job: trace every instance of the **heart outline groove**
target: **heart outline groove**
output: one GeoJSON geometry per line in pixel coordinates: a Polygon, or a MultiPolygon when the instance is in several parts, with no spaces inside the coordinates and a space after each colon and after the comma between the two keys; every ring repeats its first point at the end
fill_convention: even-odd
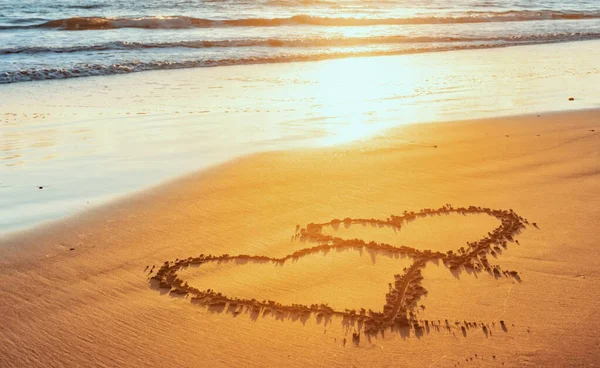
{"type": "MultiPolygon", "coordinates": [[[[382,333],[387,329],[412,328],[417,335],[431,326],[452,329],[447,319],[444,326],[439,319],[437,325],[432,321],[419,321],[414,312],[417,301],[428,292],[420,285],[423,278],[421,271],[428,262],[439,260],[453,272],[460,272],[464,269],[473,272],[487,272],[496,278],[511,277],[521,283],[520,275],[515,271],[502,270],[499,265],[491,265],[486,256],[501,251],[500,247],[507,249],[508,241],[520,244],[514,237],[529,225],[537,227],[537,223],[530,223],[512,210],[496,210],[474,206],[464,207],[457,207],[447,204],[437,209],[423,209],[417,212],[404,211],[401,216],[391,215],[387,220],[359,218],[334,219],[328,222],[318,224],[312,223],[303,228],[297,225],[295,235],[291,238],[319,243],[315,246],[301,249],[280,258],[265,256],[254,256],[242,254],[234,256],[227,254],[216,256],[202,254],[196,257],[165,262],[153,276],[149,278],[151,287],[166,290],[173,295],[190,296],[193,303],[203,305],[213,309],[222,311],[227,306],[235,311],[234,315],[239,314],[238,306],[255,315],[293,315],[307,318],[312,314],[317,315],[317,320],[339,316],[352,323],[359,322],[359,331],[353,334],[354,343],[358,343],[361,331],[370,336],[382,333]],[[306,305],[296,304],[286,305],[273,301],[262,301],[226,296],[211,289],[201,290],[190,285],[179,277],[177,271],[193,266],[198,266],[210,262],[234,261],[255,262],[270,262],[281,265],[290,260],[298,260],[304,256],[333,250],[360,250],[381,251],[406,256],[414,260],[413,264],[404,270],[404,274],[396,274],[381,313],[362,308],[358,311],[347,309],[343,311],[334,309],[325,303],[306,305]],[[501,225],[481,239],[474,242],[467,242],[467,248],[462,247],[456,253],[452,250],[445,252],[422,250],[406,246],[396,247],[386,243],[368,242],[361,239],[344,239],[322,233],[322,227],[358,224],[382,225],[400,229],[406,222],[425,217],[453,213],[465,215],[472,214],[487,214],[501,221],[501,225]]],[[[460,328],[465,337],[468,328],[481,326],[486,336],[491,332],[489,324],[465,321],[462,326],[457,322],[455,328],[460,328]]],[[[504,321],[500,321],[503,331],[507,331],[504,321]]],[[[154,273],[155,265],[148,274],[154,273]]]]}

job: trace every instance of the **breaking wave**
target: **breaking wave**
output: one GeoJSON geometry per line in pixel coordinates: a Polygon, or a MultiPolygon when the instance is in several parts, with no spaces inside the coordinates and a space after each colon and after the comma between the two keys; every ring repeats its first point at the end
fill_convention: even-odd
{"type": "Polygon", "coordinates": [[[122,18],[92,17],[76,17],[52,20],[39,24],[23,26],[2,26],[0,29],[23,28],[54,28],[73,31],[114,29],[127,28],[162,29],[205,28],[232,27],[273,27],[291,25],[331,26],[362,26],[385,25],[436,24],[530,21],[541,20],[575,20],[600,18],[600,12],[568,12],[546,11],[506,11],[502,12],[468,12],[453,16],[443,16],[400,18],[340,18],[300,15],[284,18],[254,18],[232,19],[208,19],[183,16],[160,17],[122,18]]]}
{"type": "Polygon", "coordinates": [[[357,37],[318,38],[296,39],[271,39],[265,38],[230,40],[194,40],[170,42],[130,42],[120,41],[89,45],[47,47],[43,46],[27,47],[0,48],[0,55],[18,54],[57,53],[68,53],[119,50],[137,50],[163,48],[182,48],[201,49],[206,48],[263,47],[286,47],[290,48],[307,47],[333,47],[356,46],[383,44],[428,43],[475,42],[537,43],[574,41],[600,39],[600,32],[568,32],[566,33],[537,34],[506,36],[480,37],[411,37],[398,35],[388,36],[357,37]]]}
{"type": "Polygon", "coordinates": [[[331,52],[323,51],[312,53],[285,54],[270,56],[255,56],[235,58],[210,59],[204,58],[180,61],[134,61],[117,64],[86,64],[65,68],[48,68],[26,69],[4,72],[0,72],[0,84],[15,83],[29,81],[58,79],[131,73],[154,70],[163,70],[236,65],[292,62],[311,61],[351,57],[382,56],[431,52],[493,48],[505,47],[513,45],[537,43],[524,41],[512,43],[464,44],[432,45],[420,46],[399,50],[386,50],[338,51],[331,52]]]}

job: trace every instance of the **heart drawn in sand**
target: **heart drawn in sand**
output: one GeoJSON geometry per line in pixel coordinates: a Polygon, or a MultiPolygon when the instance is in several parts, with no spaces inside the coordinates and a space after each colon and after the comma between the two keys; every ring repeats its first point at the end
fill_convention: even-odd
{"type": "MultiPolygon", "coordinates": [[[[418,212],[405,212],[400,216],[391,216],[385,220],[375,219],[335,219],[326,223],[316,224],[312,223],[301,229],[297,226],[294,238],[317,243],[319,245],[299,250],[282,258],[277,258],[264,255],[202,255],[164,263],[150,280],[152,287],[167,290],[173,294],[190,296],[193,303],[222,311],[227,305],[236,310],[245,308],[247,312],[255,314],[273,314],[305,316],[316,314],[317,318],[339,316],[360,322],[365,334],[375,334],[389,328],[413,327],[417,329],[422,327],[411,312],[416,306],[416,302],[428,292],[421,286],[422,277],[421,271],[428,262],[439,260],[452,271],[459,272],[465,268],[473,272],[487,272],[496,277],[511,277],[521,281],[517,271],[503,271],[499,266],[489,264],[486,255],[507,247],[509,241],[519,242],[513,239],[529,222],[511,210],[497,210],[473,206],[456,208],[449,204],[437,209],[423,209],[418,212]],[[289,260],[297,260],[305,256],[334,249],[365,249],[407,256],[414,260],[411,266],[405,269],[403,274],[396,274],[381,313],[363,309],[357,310],[336,310],[325,304],[297,305],[284,305],[275,301],[262,301],[226,296],[211,289],[201,290],[190,285],[178,276],[178,271],[191,266],[199,266],[211,262],[231,261],[284,263],[289,260]],[[398,247],[383,243],[369,242],[359,239],[344,239],[322,233],[323,226],[332,226],[358,224],[383,225],[399,228],[406,222],[429,216],[451,213],[467,214],[486,214],[500,220],[500,226],[478,241],[467,243],[467,247],[444,253],[438,251],[422,250],[405,246],[398,247]]],[[[485,324],[482,329],[487,333],[485,324]]]]}

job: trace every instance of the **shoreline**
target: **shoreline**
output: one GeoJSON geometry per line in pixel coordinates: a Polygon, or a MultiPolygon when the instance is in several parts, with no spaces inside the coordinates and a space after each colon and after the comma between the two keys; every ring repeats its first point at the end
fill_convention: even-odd
{"type": "Polygon", "coordinates": [[[488,50],[493,51],[501,51],[505,49],[538,48],[542,48],[550,46],[600,44],[600,39],[581,39],[579,40],[553,41],[538,43],[526,43],[520,44],[498,45],[480,48],[426,50],[402,53],[382,52],[383,53],[363,54],[356,55],[350,54],[341,56],[318,59],[297,60],[287,61],[276,61],[264,63],[231,64],[223,65],[214,65],[166,69],[157,69],[145,70],[127,73],[116,74],[96,75],[51,79],[33,80],[29,81],[6,83],[0,84],[0,87],[10,88],[11,87],[26,85],[32,85],[41,86],[47,84],[60,84],[76,80],[100,79],[109,78],[109,79],[135,76],[153,74],[183,73],[224,67],[225,69],[237,68],[285,65],[290,64],[309,64],[344,60],[359,59],[398,58],[432,54],[433,55],[451,53],[475,52],[488,50]]]}
{"type": "Polygon", "coordinates": [[[0,114],[5,132],[0,143],[5,153],[2,161],[3,179],[0,185],[0,233],[6,234],[54,219],[61,219],[114,199],[234,158],[257,152],[334,145],[380,134],[395,126],[426,122],[452,121],[493,116],[511,116],[540,111],[578,110],[599,107],[593,97],[600,93],[600,72],[594,62],[600,57],[596,40],[568,44],[524,46],[504,49],[332,60],[298,64],[259,65],[195,70],[179,70],[96,79],[91,83],[83,78],[45,84],[1,86],[6,98],[0,114]]]}
{"type": "MultiPolygon", "coordinates": [[[[451,45],[445,48],[433,49],[422,49],[399,51],[395,50],[381,51],[370,51],[362,53],[347,52],[339,54],[326,55],[299,55],[294,59],[287,59],[284,57],[267,61],[253,61],[239,60],[235,63],[227,64],[202,65],[198,62],[192,61],[185,62],[181,62],[182,66],[175,68],[171,68],[145,69],[133,71],[124,71],[132,68],[124,65],[125,69],[121,72],[109,74],[91,74],[87,75],[73,74],[67,77],[28,80],[12,82],[6,82],[0,83],[0,85],[11,85],[23,83],[44,83],[56,81],[56,82],[74,79],[123,76],[132,74],[154,72],[164,72],[190,70],[221,67],[237,67],[263,65],[306,63],[361,58],[395,57],[452,52],[492,50],[519,47],[530,47],[561,44],[593,42],[599,43],[600,39],[596,38],[582,38],[584,39],[566,40],[552,40],[541,42],[524,42],[520,44],[497,44],[481,46],[479,45],[464,45],[463,48],[453,48],[451,45]]],[[[19,75],[19,71],[15,71],[13,75],[19,75]]],[[[59,72],[58,68],[50,72],[59,72]]]]}

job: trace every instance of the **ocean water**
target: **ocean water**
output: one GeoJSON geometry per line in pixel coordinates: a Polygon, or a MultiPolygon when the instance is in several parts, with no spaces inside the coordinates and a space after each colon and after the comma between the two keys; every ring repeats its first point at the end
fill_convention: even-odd
{"type": "Polygon", "coordinates": [[[140,71],[246,64],[285,62],[373,55],[387,55],[468,49],[492,48],[515,45],[600,39],[600,1],[596,0],[453,0],[334,0],[100,0],[1,0],[0,5],[0,83],[15,83],[28,81],[129,73],[140,71]]]}

